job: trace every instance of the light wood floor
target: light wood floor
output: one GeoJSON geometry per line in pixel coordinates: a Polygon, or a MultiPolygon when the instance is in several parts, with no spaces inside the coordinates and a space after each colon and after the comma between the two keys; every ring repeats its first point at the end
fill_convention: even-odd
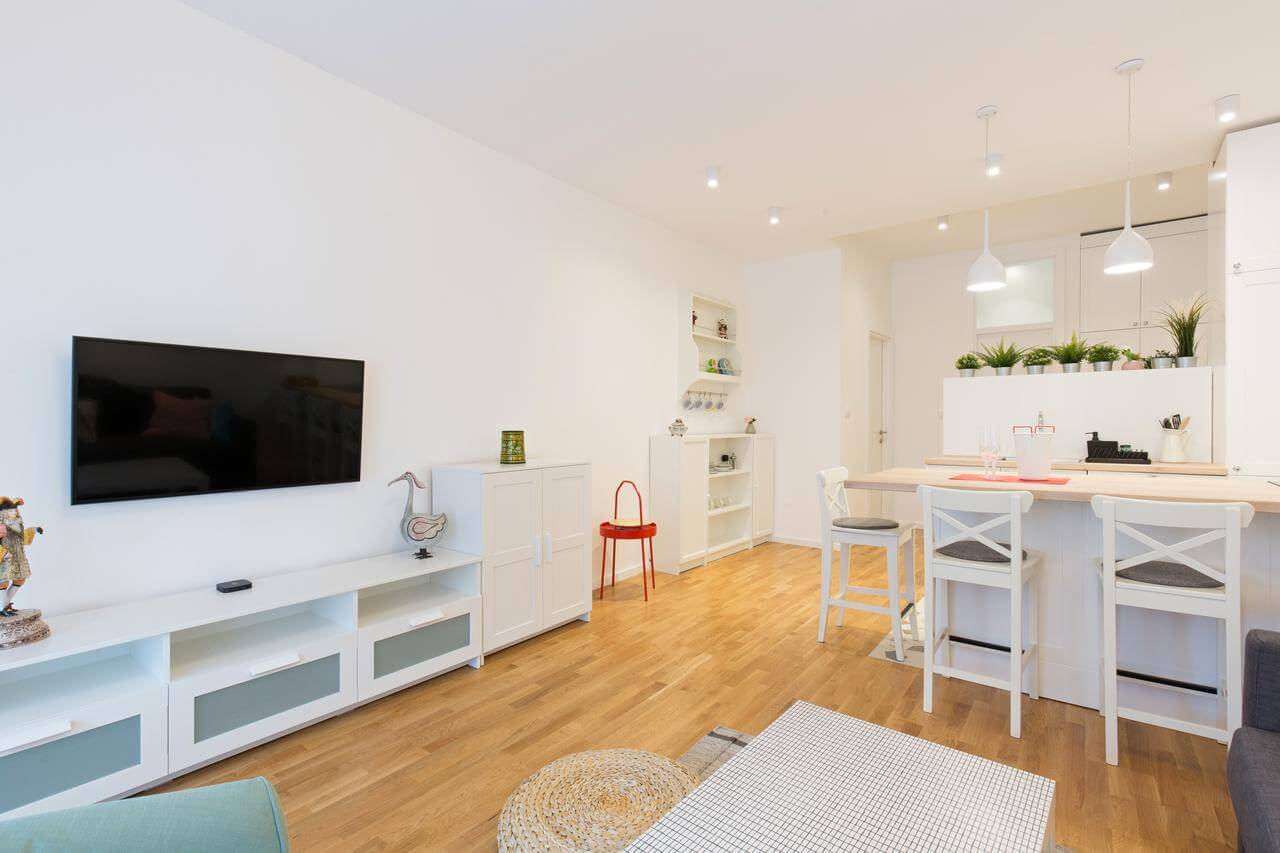
{"type": "MultiPolygon", "coordinates": [[[[866,656],[888,627],[882,617],[850,611],[845,628],[830,627],[826,644],[816,643],[818,551],[772,543],[675,578],[660,574],[656,595],[644,603],[638,577],[618,584],[595,609],[590,623],[577,622],[487,658],[481,670],[465,668],[175,780],[165,790],[265,775],[281,796],[295,850],[493,849],[501,804],[523,778],[558,756],[585,749],[628,745],[676,757],[717,724],[755,734],[798,698],[1053,778],[1057,786],[1057,841],[1080,850],[1232,850],[1236,829],[1225,782],[1226,747],[1209,740],[1121,720],[1121,766],[1112,769],[1103,761],[1103,726],[1097,712],[1048,700],[1024,701],[1023,738],[1008,737],[1006,693],[957,680],[938,679],[934,715],[921,712],[921,671],[866,656]]],[[[854,553],[870,584],[875,577],[873,552],[854,553]]]]}

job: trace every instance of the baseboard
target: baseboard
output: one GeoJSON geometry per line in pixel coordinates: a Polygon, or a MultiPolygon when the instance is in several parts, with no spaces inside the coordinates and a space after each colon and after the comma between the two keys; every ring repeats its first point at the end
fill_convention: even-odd
{"type": "MultiPolygon", "coordinates": [[[[617,580],[623,580],[635,576],[641,572],[641,565],[638,561],[637,563],[617,569],[617,580]]],[[[597,591],[600,587],[600,577],[598,563],[592,568],[592,588],[597,591]]],[[[610,567],[606,566],[605,571],[605,582],[607,584],[611,576],[611,571],[610,567]]]]}
{"type": "Polygon", "coordinates": [[[821,549],[821,541],[773,535],[769,541],[785,544],[818,549],[821,549]]]}

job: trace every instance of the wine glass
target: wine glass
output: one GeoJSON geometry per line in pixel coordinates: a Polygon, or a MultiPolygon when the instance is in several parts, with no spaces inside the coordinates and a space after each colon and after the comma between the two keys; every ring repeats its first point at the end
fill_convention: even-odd
{"type": "Polygon", "coordinates": [[[993,426],[987,425],[980,428],[978,440],[979,454],[982,460],[984,468],[984,478],[988,480],[994,480],[996,476],[996,465],[1000,452],[1000,435],[998,429],[993,426]]]}

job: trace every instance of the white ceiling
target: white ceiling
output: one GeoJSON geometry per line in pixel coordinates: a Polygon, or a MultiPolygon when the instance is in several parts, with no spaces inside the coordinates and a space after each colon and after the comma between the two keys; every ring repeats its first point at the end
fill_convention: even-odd
{"type": "Polygon", "coordinates": [[[1135,173],[1142,174],[1206,163],[1215,155],[1223,130],[1212,118],[1212,103],[1220,94],[1242,93],[1240,127],[1280,116],[1280,3],[1275,0],[1028,2],[1024,0],[881,2],[870,0],[645,0],[631,3],[551,0],[184,0],[191,5],[337,75],[598,196],[742,258],[773,257],[820,246],[830,237],[1112,181],[1124,175],[1125,86],[1112,66],[1135,55],[1148,61],[1136,80],[1135,173]],[[1002,107],[992,126],[992,148],[1005,154],[1005,175],[992,182],[981,174],[982,128],[973,111],[986,102],[1002,107]],[[709,164],[722,165],[720,190],[705,189],[701,170],[709,164]],[[783,208],[783,225],[766,227],[765,210],[771,204],[783,208]]]}

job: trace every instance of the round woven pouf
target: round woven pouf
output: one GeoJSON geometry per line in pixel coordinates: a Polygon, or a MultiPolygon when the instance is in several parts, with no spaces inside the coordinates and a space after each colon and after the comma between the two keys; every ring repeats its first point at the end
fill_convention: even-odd
{"type": "Polygon", "coordinates": [[[501,851],[616,851],[628,845],[700,783],[699,776],[685,766],[657,754],[634,749],[607,749],[570,754],[547,765],[525,780],[508,799],[500,815],[497,840],[501,851]]]}

